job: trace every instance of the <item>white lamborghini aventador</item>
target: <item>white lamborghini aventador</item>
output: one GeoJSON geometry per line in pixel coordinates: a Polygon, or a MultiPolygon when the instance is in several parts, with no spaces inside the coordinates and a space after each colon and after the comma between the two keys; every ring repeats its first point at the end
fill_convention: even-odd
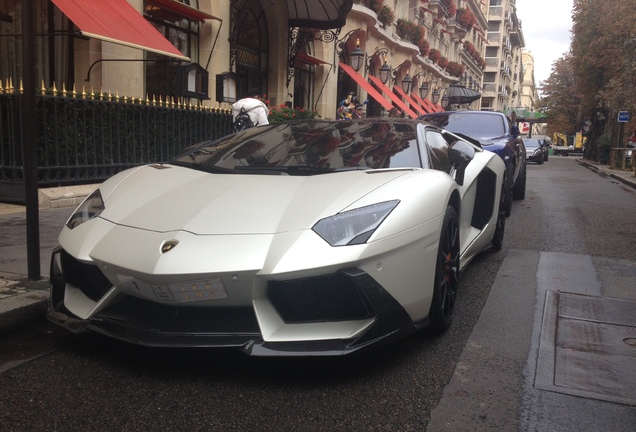
{"type": "Polygon", "coordinates": [[[237,347],[252,355],[337,355],[400,337],[423,327],[442,333],[452,321],[459,275],[474,256],[485,250],[502,248],[505,219],[501,202],[505,171],[502,158],[439,128],[418,121],[399,119],[371,119],[355,121],[301,121],[257,127],[193,146],[167,164],[143,166],[123,171],[105,182],[78,207],[63,229],[51,260],[51,301],[47,317],[75,332],[91,330],[132,343],[155,346],[237,347]]]}

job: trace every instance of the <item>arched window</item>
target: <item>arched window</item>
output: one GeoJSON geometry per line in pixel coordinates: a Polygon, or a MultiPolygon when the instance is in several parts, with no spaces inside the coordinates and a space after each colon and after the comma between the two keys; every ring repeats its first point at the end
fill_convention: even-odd
{"type": "Polygon", "coordinates": [[[267,21],[260,2],[256,0],[233,0],[232,5],[230,46],[230,61],[236,74],[236,83],[237,99],[245,96],[250,88],[260,88],[263,95],[268,93],[267,76],[269,52],[269,42],[267,21]]]}

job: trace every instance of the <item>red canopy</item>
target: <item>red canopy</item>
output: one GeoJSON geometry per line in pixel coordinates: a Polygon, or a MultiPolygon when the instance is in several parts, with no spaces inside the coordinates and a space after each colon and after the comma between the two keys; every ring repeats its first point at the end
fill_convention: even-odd
{"type": "Polygon", "coordinates": [[[191,60],[185,56],[136,10],[125,0],[51,0],[55,5],[78,27],[83,35],[105,41],[145,50],[180,59],[191,60]]]}

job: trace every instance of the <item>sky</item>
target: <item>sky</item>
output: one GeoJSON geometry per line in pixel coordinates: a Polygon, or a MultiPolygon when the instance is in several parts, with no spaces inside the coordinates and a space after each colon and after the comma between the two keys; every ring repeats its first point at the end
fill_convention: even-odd
{"type": "Polygon", "coordinates": [[[536,86],[540,86],[541,82],[547,79],[551,75],[552,63],[569,51],[571,36],[572,22],[571,18],[572,0],[516,0],[517,16],[520,21],[525,42],[525,50],[531,52],[534,58],[535,68],[534,73],[536,86]]]}

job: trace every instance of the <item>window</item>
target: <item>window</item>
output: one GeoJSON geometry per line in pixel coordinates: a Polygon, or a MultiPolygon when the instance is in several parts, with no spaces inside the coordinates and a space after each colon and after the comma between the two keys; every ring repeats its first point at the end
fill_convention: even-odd
{"type": "Polygon", "coordinates": [[[269,34],[267,22],[264,11],[257,2],[248,2],[242,5],[243,9],[237,8],[236,5],[231,6],[232,10],[239,9],[241,13],[233,13],[230,36],[230,63],[235,66],[236,80],[236,90],[237,98],[245,97],[250,88],[260,88],[263,95],[268,95],[268,86],[267,77],[269,66],[269,34]]]}
{"type": "Polygon", "coordinates": [[[448,144],[440,133],[432,131],[427,131],[426,136],[427,142],[431,151],[431,164],[434,169],[450,173],[452,168],[452,167],[448,158],[448,144]]]}
{"type": "MultiPolygon", "coordinates": [[[[198,40],[199,23],[178,15],[175,11],[164,9],[155,5],[152,1],[146,1],[144,7],[144,12],[146,17],[157,30],[161,33],[178,49],[194,63],[198,62],[198,40]]],[[[150,52],[146,52],[145,74],[146,78],[146,93],[151,96],[174,97],[177,92],[177,68],[182,62],[176,59],[169,59],[164,56],[150,52]]],[[[180,0],[186,5],[197,8],[199,3],[195,0],[180,0]]]]}

